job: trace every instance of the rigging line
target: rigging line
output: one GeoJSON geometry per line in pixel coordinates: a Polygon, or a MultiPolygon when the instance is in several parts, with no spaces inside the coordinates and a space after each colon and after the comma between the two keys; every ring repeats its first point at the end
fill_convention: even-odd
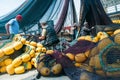
{"type": "MultiPolygon", "coordinates": [[[[59,9],[59,12],[56,13],[60,16],[57,16],[56,14],[56,18],[59,17],[56,23],[55,28],[56,29],[57,27],[56,26],[59,20],[61,15],[64,8],[65,1],[62,1],[61,6],[59,9]]],[[[64,24],[64,23],[63,22],[63,24],[64,24]]],[[[56,30],[56,31],[57,31],[58,30],[56,30]]]]}
{"type": "MultiPolygon", "coordinates": [[[[24,9],[20,11],[19,10],[20,7],[16,9],[19,9],[14,11],[16,12],[11,12],[10,14],[5,16],[1,19],[0,20],[0,27],[4,27],[6,22],[10,20],[9,19],[13,18],[18,14],[19,14],[24,11],[24,9]]],[[[20,6],[24,6],[26,10],[26,8],[30,5],[33,5],[36,1],[37,0],[29,0],[31,1],[26,1],[20,6]]],[[[23,15],[23,14],[22,13],[22,15],[23,15]]]]}
{"type": "Polygon", "coordinates": [[[61,14],[59,19],[56,25],[56,28],[55,29],[57,33],[59,33],[62,27],[65,20],[64,20],[66,17],[69,4],[69,0],[65,0],[61,14]]]}
{"type": "Polygon", "coordinates": [[[72,18],[71,23],[72,25],[73,23],[73,13],[72,2],[74,0],[70,0],[70,4],[71,14],[71,20],[72,18]]]}
{"type": "MultiPolygon", "coordinates": [[[[62,2],[61,0],[60,1],[55,11],[54,10],[53,8],[54,14],[53,12],[49,19],[50,20],[53,18],[58,11],[61,6],[62,2]]],[[[56,3],[57,5],[57,2],[56,3]]],[[[55,6],[56,8],[56,5],[55,6]]]]}
{"type": "Polygon", "coordinates": [[[59,11],[62,5],[62,1],[60,0],[60,2],[58,6],[54,12],[49,19],[49,20],[53,19],[53,18],[56,14],[58,11],[58,9],[59,11]]]}
{"type": "Polygon", "coordinates": [[[59,10],[52,19],[54,22],[56,26],[56,23],[58,20],[60,16],[61,10],[60,8],[59,10]]]}
{"type": "Polygon", "coordinates": [[[73,21],[74,23],[78,23],[77,14],[76,13],[75,4],[73,0],[72,0],[72,4],[73,14],[73,21]]]}
{"type": "Polygon", "coordinates": [[[15,15],[19,13],[18,12],[20,13],[20,9],[22,11],[25,9],[22,7],[29,7],[27,6],[31,5],[37,1],[33,0],[28,0],[30,1],[26,1],[22,4],[20,4],[22,5],[18,7],[18,8],[4,16],[4,18],[3,16],[1,20],[0,18],[0,22],[3,21],[3,22],[7,20],[8,20],[8,17],[10,19],[11,18],[15,15]]]}
{"type": "Polygon", "coordinates": [[[53,9],[54,8],[57,1],[58,0],[54,0],[52,4],[49,8],[44,15],[40,20],[42,20],[46,19],[46,21],[49,20],[50,17],[52,13],[53,9]]]}
{"type": "Polygon", "coordinates": [[[15,14],[18,14],[18,11],[19,13],[24,12],[25,10],[24,8],[30,8],[30,6],[31,6],[36,3],[36,0],[31,0],[31,2],[28,1],[28,2],[25,3],[23,3],[23,5],[22,5],[17,9],[15,11],[13,11],[13,13],[11,14],[11,17],[12,15],[14,16],[15,14]],[[28,3],[29,2],[29,4],[28,3]],[[28,5],[27,5],[28,4],[28,5]]]}
{"type": "Polygon", "coordinates": [[[57,17],[60,17],[60,14],[62,13],[63,5],[63,4],[64,0],[61,4],[60,9],[59,7],[59,11],[56,12],[56,17],[55,15],[53,19],[58,21],[60,19],[57,17]]]}
{"type": "MultiPolygon", "coordinates": [[[[23,16],[27,14],[28,14],[29,10],[37,3],[37,0],[35,0],[31,5],[24,8],[23,11],[22,11],[19,13],[23,15],[23,16]]],[[[25,20],[24,21],[25,24],[28,20],[29,19],[25,20]]],[[[33,22],[32,23],[33,25],[33,22]]],[[[30,25],[30,24],[29,23],[29,25],[30,25]]]]}
{"type": "MultiPolygon", "coordinates": [[[[68,19],[69,17],[68,16],[65,18],[65,21],[64,21],[63,26],[66,26],[66,25],[68,26],[68,23],[67,23],[67,18],[69,21],[70,19],[68,19]]],[[[67,14],[68,15],[68,14],[67,14]]]]}
{"type": "MultiPolygon", "coordinates": [[[[44,8],[43,11],[41,12],[41,15],[38,15],[36,13],[40,13],[40,9],[42,8],[40,6],[38,6],[39,3],[41,2],[40,0],[37,0],[39,2],[34,5],[37,5],[38,7],[35,6],[33,8],[36,9],[36,11],[34,15],[36,14],[36,16],[35,17],[32,17],[31,23],[35,23],[38,22],[41,17],[45,14],[45,12],[47,11],[51,4],[52,4],[52,1],[51,0],[48,0],[48,3],[46,4],[47,7],[44,8]],[[37,9],[36,8],[37,8],[37,9]]],[[[45,2],[42,5],[45,4],[45,2]]]]}
{"type": "MultiPolygon", "coordinates": [[[[1,16],[0,15],[0,20],[4,18],[5,17],[9,17],[10,13],[12,16],[13,12],[14,12],[18,11],[20,8],[26,5],[28,5],[28,1],[24,1],[21,5],[16,8],[5,15],[1,16]]],[[[29,3],[31,3],[30,0],[29,3]]]]}
{"type": "Polygon", "coordinates": [[[33,0],[32,4],[28,5],[27,7],[23,8],[22,12],[21,10],[22,15],[25,15],[29,10],[30,9],[32,8],[37,1],[38,0],[33,0]],[[34,4],[33,5],[33,3],[34,3],[34,4]]]}
{"type": "MultiPolygon", "coordinates": [[[[37,15],[34,21],[33,20],[29,26],[30,29],[34,24],[35,26],[36,22],[38,22],[40,18],[39,17],[38,15],[37,15]],[[37,21],[36,19],[37,17],[37,21]],[[38,18],[39,18],[39,19],[38,20],[38,18]],[[31,26],[31,24],[32,24],[32,25],[31,26]]],[[[45,9],[46,12],[51,10],[47,10],[52,6],[50,4],[50,6],[46,11],[45,9]]],[[[55,3],[57,1],[54,1],[54,5],[55,3]]],[[[44,13],[43,15],[45,15],[44,13]]],[[[53,3],[52,4],[53,6],[53,3]]]]}
{"type": "Polygon", "coordinates": [[[66,21],[63,23],[67,23],[68,26],[70,22],[71,25],[72,24],[72,20],[71,11],[70,4],[67,12],[67,14],[66,21]]]}
{"type": "Polygon", "coordinates": [[[73,15],[72,17],[73,14],[72,5],[70,0],[68,10],[67,12],[67,16],[65,21],[64,24],[66,23],[67,25],[71,24],[69,25],[73,24],[73,15]],[[67,20],[68,20],[68,21],[67,22],[67,20]]]}

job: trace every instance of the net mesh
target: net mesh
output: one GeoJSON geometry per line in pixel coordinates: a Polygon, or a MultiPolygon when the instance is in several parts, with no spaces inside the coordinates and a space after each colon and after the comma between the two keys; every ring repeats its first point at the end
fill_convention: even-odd
{"type": "MultiPolygon", "coordinates": [[[[59,51],[56,50],[51,56],[53,60],[54,58],[58,64],[59,63],[61,64],[66,75],[72,80],[80,80],[81,76],[84,72],[89,76],[89,79],[87,80],[119,80],[120,78],[115,78],[114,76],[114,72],[116,75],[120,74],[115,72],[117,71],[120,72],[119,67],[120,69],[120,65],[118,63],[116,67],[116,62],[119,62],[120,57],[119,54],[120,56],[119,50],[120,52],[120,45],[115,43],[114,44],[114,40],[115,34],[114,36],[106,38],[97,43],[95,43],[88,41],[85,40],[81,40],[77,42],[72,46],[71,46],[67,49],[63,51],[63,53],[59,51]],[[97,62],[96,63],[96,64],[93,64],[93,67],[97,65],[97,66],[98,67],[101,66],[103,67],[101,69],[103,73],[105,72],[108,75],[102,74],[106,77],[103,77],[94,73],[94,72],[91,73],[86,71],[86,69],[80,68],[76,68],[74,65],[73,61],[72,61],[64,54],[69,53],[75,54],[75,55],[80,53],[84,53],[89,50],[90,50],[90,54],[91,54],[93,55],[89,56],[89,59],[88,60],[92,57],[96,56],[96,57],[95,59],[99,60],[100,61],[93,60],[93,63],[97,62]],[[112,74],[110,74],[110,70],[111,72],[112,70],[112,74]],[[98,66],[97,63],[98,64],[99,61],[100,63],[98,66]],[[102,45],[102,49],[101,47],[102,45]],[[98,55],[97,57],[96,55],[97,55],[98,55]],[[107,73],[108,71],[109,73],[107,73]]],[[[97,68],[95,69],[97,70],[97,68]]]]}
{"type": "Polygon", "coordinates": [[[120,50],[120,45],[116,44],[111,44],[107,46],[105,46],[107,47],[103,49],[100,54],[100,61],[104,70],[109,72],[120,71],[120,52],[119,54],[120,50]]]}
{"type": "Polygon", "coordinates": [[[105,32],[112,31],[112,32],[115,31],[115,30],[120,28],[120,25],[114,24],[110,24],[112,25],[98,25],[94,26],[95,28],[94,33],[93,31],[94,34],[92,35],[97,35],[98,32],[103,31],[105,32]]]}
{"type": "Polygon", "coordinates": [[[68,48],[68,49],[64,51],[65,55],[67,53],[71,53],[75,54],[82,53],[86,52],[86,51],[91,49],[96,46],[96,43],[89,41],[85,40],[81,40],[77,42],[72,46],[68,48]]]}
{"type": "Polygon", "coordinates": [[[63,68],[70,68],[68,67],[72,68],[75,67],[73,63],[70,59],[60,52],[56,50],[56,52],[55,50],[53,55],[52,55],[54,59],[55,57],[56,61],[56,62],[61,64],[63,68]]]}
{"type": "Polygon", "coordinates": [[[81,77],[83,77],[82,75],[84,72],[87,76],[88,74],[88,76],[87,80],[104,80],[104,78],[96,74],[88,72],[85,70],[80,68],[76,68],[71,60],[62,53],[58,51],[55,51],[53,55],[52,55],[54,59],[55,57],[56,61],[56,62],[61,64],[66,75],[72,80],[82,80],[81,77]]]}

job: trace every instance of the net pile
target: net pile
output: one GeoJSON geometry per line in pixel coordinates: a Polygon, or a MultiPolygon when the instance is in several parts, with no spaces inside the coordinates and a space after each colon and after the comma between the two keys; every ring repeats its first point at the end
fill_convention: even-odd
{"type": "Polygon", "coordinates": [[[75,54],[82,53],[86,52],[86,51],[91,49],[97,45],[93,42],[85,40],[81,40],[77,42],[72,46],[68,48],[68,49],[64,51],[65,55],[67,53],[71,53],[75,54]]]}
{"type": "Polygon", "coordinates": [[[106,72],[107,76],[119,77],[120,73],[120,52],[119,54],[120,50],[120,45],[116,44],[111,44],[106,47],[101,51],[99,56],[101,65],[104,71],[106,72]]]}
{"type": "MultiPolygon", "coordinates": [[[[109,36],[108,38],[106,38],[97,43],[98,44],[89,41],[83,40],[78,41],[77,43],[70,47],[62,53],[62,52],[56,50],[52,55],[46,55],[46,58],[44,60],[48,61],[48,63],[52,60],[54,59],[56,62],[56,63],[60,63],[62,66],[64,73],[72,80],[79,80],[83,77],[83,73],[86,73],[84,74],[88,76],[86,77],[90,79],[88,80],[117,80],[117,78],[113,78],[113,77],[115,74],[120,75],[119,73],[120,71],[119,69],[120,67],[117,63],[117,67],[115,61],[119,62],[120,57],[118,52],[120,51],[119,49],[120,45],[117,44],[113,42],[114,38],[115,37],[110,38],[109,36]],[[79,68],[75,67],[73,61],[69,59],[66,55],[66,53],[72,53],[76,55],[77,54],[87,52],[85,51],[90,50],[90,54],[93,54],[89,56],[88,62],[89,62],[88,66],[90,66],[95,70],[92,72],[85,71],[88,69],[83,68],[79,68]],[[111,45],[111,46],[109,45],[110,43],[111,45]],[[112,64],[115,63],[115,65],[112,64]],[[118,71],[117,73],[115,72],[118,71]],[[92,59],[93,59],[92,61],[91,60],[92,59]],[[91,62],[91,64],[90,62],[91,61],[91,62]],[[95,74],[96,73],[98,74],[95,74]],[[105,76],[102,76],[103,75],[105,76]]],[[[119,77],[118,80],[120,79],[119,77]]]]}
{"type": "Polygon", "coordinates": [[[113,31],[111,32],[115,31],[115,30],[120,28],[120,26],[116,24],[112,24],[110,25],[98,25],[94,26],[95,28],[93,32],[93,35],[97,35],[98,32],[102,31],[106,32],[113,31]]]}
{"type": "Polygon", "coordinates": [[[53,55],[52,55],[54,59],[55,57],[56,61],[56,62],[61,64],[63,68],[70,68],[68,67],[72,68],[75,67],[73,63],[70,59],[60,52],[59,51],[55,51],[53,55]]]}
{"type": "Polygon", "coordinates": [[[90,54],[89,66],[90,66],[94,69],[95,73],[96,73],[102,76],[111,77],[119,77],[120,73],[120,52],[119,54],[120,50],[120,46],[119,41],[120,43],[119,39],[120,35],[118,34],[116,34],[114,35],[103,39],[97,43],[96,47],[92,48],[90,54]]]}
{"type": "Polygon", "coordinates": [[[104,78],[96,74],[88,72],[85,70],[80,68],[76,68],[73,63],[70,59],[60,52],[59,51],[55,51],[53,55],[51,56],[56,59],[56,62],[61,64],[66,75],[72,80],[80,80],[82,76],[83,77],[82,73],[83,74],[84,73],[89,76],[86,78],[89,78],[89,80],[104,80],[104,78]]]}

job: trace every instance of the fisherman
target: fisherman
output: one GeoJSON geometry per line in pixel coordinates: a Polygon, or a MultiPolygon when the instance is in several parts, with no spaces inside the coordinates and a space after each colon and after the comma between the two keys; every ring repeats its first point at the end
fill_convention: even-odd
{"type": "Polygon", "coordinates": [[[43,21],[42,23],[41,21],[42,31],[41,36],[39,38],[40,40],[44,40],[44,41],[43,45],[49,48],[49,49],[53,49],[54,47],[59,41],[58,37],[55,31],[53,26],[47,24],[47,22],[43,21]]]}
{"type": "Polygon", "coordinates": [[[22,19],[22,15],[17,15],[16,18],[12,19],[5,24],[5,26],[7,34],[18,34],[19,32],[19,23],[22,19]]]}
{"type": "Polygon", "coordinates": [[[81,30],[80,35],[83,36],[90,35],[91,32],[94,27],[90,28],[89,27],[88,22],[85,22],[84,25],[81,30]]]}

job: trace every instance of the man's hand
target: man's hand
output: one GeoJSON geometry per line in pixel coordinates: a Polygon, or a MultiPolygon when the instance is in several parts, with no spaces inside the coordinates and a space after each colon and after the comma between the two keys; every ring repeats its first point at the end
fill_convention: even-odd
{"type": "Polygon", "coordinates": [[[42,40],[42,37],[39,37],[40,40],[42,40]]]}
{"type": "Polygon", "coordinates": [[[44,40],[45,38],[46,37],[42,36],[38,38],[41,40],[44,40]]]}
{"type": "Polygon", "coordinates": [[[93,29],[94,29],[94,27],[90,28],[93,29]]]}

